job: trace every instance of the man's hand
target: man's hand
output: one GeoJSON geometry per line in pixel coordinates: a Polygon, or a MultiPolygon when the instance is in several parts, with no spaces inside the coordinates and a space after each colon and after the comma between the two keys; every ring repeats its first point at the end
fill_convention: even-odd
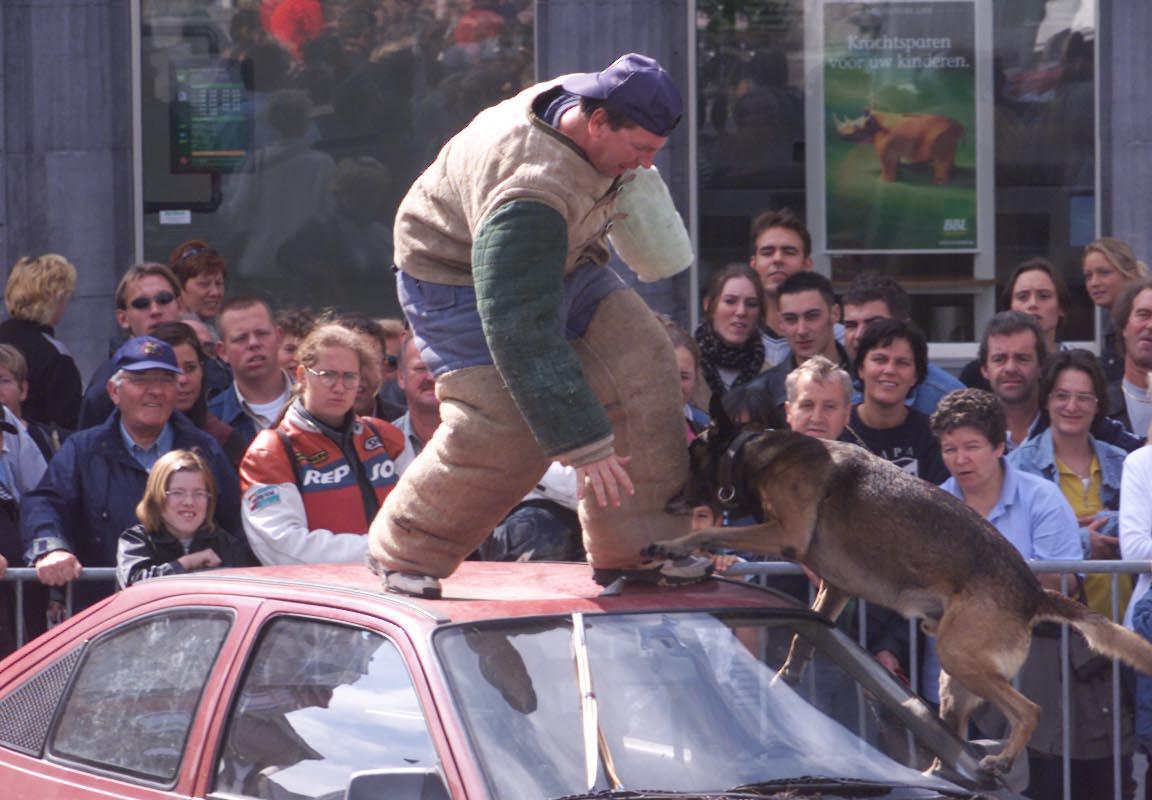
{"type": "Polygon", "coordinates": [[[6,558],[2,555],[0,555],[0,577],[2,577],[6,572],[8,565],[6,558]]]}
{"type": "Polygon", "coordinates": [[[178,559],[179,563],[187,570],[190,571],[207,568],[212,568],[220,566],[222,562],[221,558],[217,555],[213,549],[209,548],[204,550],[193,553],[186,554],[178,559]]]}
{"type": "Polygon", "coordinates": [[[73,553],[61,550],[48,553],[35,562],[35,567],[39,581],[48,586],[63,586],[80,575],[82,570],[82,565],[73,553]]]}
{"type": "Polygon", "coordinates": [[[606,507],[610,504],[617,507],[621,505],[621,488],[629,495],[634,495],[634,487],[624,467],[631,461],[631,456],[623,457],[613,454],[605,458],[580,467],[576,469],[578,499],[583,499],[590,488],[599,507],[606,507]]]}

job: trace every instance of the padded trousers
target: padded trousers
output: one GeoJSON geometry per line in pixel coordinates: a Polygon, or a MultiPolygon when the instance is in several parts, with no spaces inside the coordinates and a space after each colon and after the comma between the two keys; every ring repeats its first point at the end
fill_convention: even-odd
{"type": "MultiPolygon", "coordinates": [[[[387,569],[414,572],[440,578],[448,576],[535,485],[552,461],[541,449],[493,364],[462,367],[437,376],[437,388],[442,422],[433,437],[401,477],[370,528],[370,555],[387,569]]],[[[632,458],[626,468],[635,486],[635,495],[622,497],[621,506],[598,507],[593,496],[586,496],[579,507],[585,548],[593,567],[623,569],[642,565],[641,550],[650,543],[688,534],[690,518],[665,512],[666,503],[681,490],[688,472],[679,381],[672,346],[658,319],[634,290],[622,287],[600,299],[582,336],[568,341],[579,357],[585,379],[604,407],[613,426],[615,453],[632,458]]]]}

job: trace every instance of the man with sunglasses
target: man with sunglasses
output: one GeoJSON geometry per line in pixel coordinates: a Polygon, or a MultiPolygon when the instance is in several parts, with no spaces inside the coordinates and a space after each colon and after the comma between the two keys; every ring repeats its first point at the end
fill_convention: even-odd
{"type": "MultiPolygon", "coordinates": [[[[36,568],[41,583],[59,587],[78,576],[83,566],[102,567],[116,566],[119,534],[136,523],[135,508],[143,494],[150,467],[164,454],[175,449],[198,449],[211,468],[219,491],[215,522],[225,530],[240,531],[239,487],[237,474],[217,442],[181,414],[174,413],[177,377],[181,372],[171,346],[151,336],[133,337],[116,351],[106,389],[116,409],[101,425],[71,435],[56,455],[38,486],[22,498],[21,525],[25,559],[36,568]]],[[[76,589],[79,608],[111,593],[113,585],[85,584],[76,589]]]]}
{"type": "MultiPolygon", "coordinates": [[[[121,279],[115,291],[116,319],[118,325],[130,337],[149,335],[159,324],[178,321],[181,310],[178,302],[181,292],[178,280],[167,266],[157,263],[145,263],[131,266],[121,279]]],[[[114,371],[114,356],[97,368],[90,380],[82,402],[77,429],[91,428],[104,422],[115,408],[106,388],[107,382],[114,371]]]]}

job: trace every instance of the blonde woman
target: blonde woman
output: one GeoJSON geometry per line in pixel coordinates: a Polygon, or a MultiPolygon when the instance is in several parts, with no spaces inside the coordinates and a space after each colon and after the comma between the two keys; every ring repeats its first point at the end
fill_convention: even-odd
{"type": "Polygon", "coordinates": [[[24,357],[28,365],[28,395],[22,406],[23,414],[28,421],[69,431],[76,429],[81,402],[82,381],[75,362],[65,347],[55,336],[54,329],[63,317],[75,289],[76,268],[61,255],[47,254],[34,258],[23,257],[12,267],[5,289],[5,302],[10,318],[0,324],[0,343],[13,345],[24,357]]]}
{"type": "Polygon", "coordinates": [[[122,532],[118,545],[117,581],[119,589],[150,578],[210,568],[254,566],[256,562],[246,543],[213,523],[216,500],[216,487],[213,475],[206,463],[196,452],[189,450],[173,450],[160,457],[150,472],[143,497],[135,509],[140,523],[122,532]]]}
{"type": "Polygon", "coordinates": [[[1116,334],[1111,317],[1113,305],[1127,284],[1148,276],[1148,266],[1136,258],[1130,246],[1124,242],[1110,237],[1102,237],[1088,244],[1085,248],[1082,266],[1086,290],[1093,303],[1105,313],[1102,327],[1103,343],[1100,359],[1108,382],[1121,379],[1123,375],[1123,358],[1119,356],[1116,344],[1116,334]]]}
{"type": "Polygon", "coordinates": [[[255,554],[265,564],[361,562],[367,553],[369,526],[397,479],[394,460],[404,449],[403,435],[397,428],[381,420],[357,416],[353,408],[363,375],[379,373],[378,355],[359,333],[329,322],[313,329],[298,347],[294,398],[275,427],[261,431],[245,454],[240,467],[243,500],[242,516],[245,533],[255,554]]]}

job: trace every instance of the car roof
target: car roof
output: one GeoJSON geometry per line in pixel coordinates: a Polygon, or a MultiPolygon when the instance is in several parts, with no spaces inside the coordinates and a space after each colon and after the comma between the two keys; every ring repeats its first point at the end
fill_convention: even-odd
{"type": "Polygon", "coordinates": [[[362,608],[374,606],[377,613],[385,608],[438,624],[503,618],[575,613],[608,613],[729,608],[802,608],[792,599],[744,582],[715,578],[695,584],[672,588],[627,581],[618,594],[605,596],[603,587],[592,581],[592,570],[587,564],[530,562],[464,562],[453,575],[443,580],[443,598],[439,600],[416,599],[381,591],[379,577],[362,564],[326,564],[203,571],[141,582],[122,593],[135,604],[149,601],[148,595],[170,597],[175,594],[226,593],[324,603],[338,602],[362,608]]]}

